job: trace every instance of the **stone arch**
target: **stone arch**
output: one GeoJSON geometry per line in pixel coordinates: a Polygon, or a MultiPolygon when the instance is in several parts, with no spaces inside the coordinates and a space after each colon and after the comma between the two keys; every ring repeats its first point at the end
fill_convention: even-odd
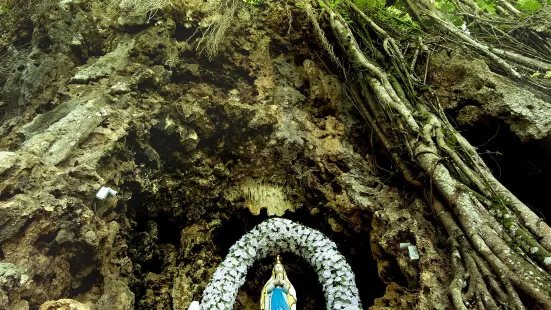
{"type": "MultiPolygon", "coordinates": [[[[271,255],[283,252],[289,252],[302,257],[314,267],[318,275],[319,280],[323,287],[327,308],[333,310],[343,310],[362,309],[361,303],[353,272],[343,256],[337,249],[336,244],[320,232],[289,220],[280,218],[271,218],[258,225],[244,236],[231,247],[227,256],[214,273],[204,292],[200,306],[200,310],[225,310],[232,309],[240,287],[244,284],[247,271],[256,261],[271,255]]],[[[197,307],[196,302],[193,308],[197,307]]]]}

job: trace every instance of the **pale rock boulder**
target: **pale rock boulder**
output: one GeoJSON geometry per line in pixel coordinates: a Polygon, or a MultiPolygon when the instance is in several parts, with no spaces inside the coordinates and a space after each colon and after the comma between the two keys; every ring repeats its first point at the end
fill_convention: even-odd
{"type": "Polygon", "coordinates": [[[59,299],[61,300],[53,301],[48,301],[44,303],[40,306],[39,310],[90,310],[91,308],[87,305],[71,299],[59,299]]]}

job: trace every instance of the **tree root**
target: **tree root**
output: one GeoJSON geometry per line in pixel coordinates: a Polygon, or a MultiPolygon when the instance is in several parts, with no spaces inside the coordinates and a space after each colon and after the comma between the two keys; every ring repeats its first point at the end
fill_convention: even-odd
{"type": "Polygon", "coordinates": [[[236,0],[221,0],[217,12],[220,16],[219,20],[211,24],[204,33],[197,45],[197,50],[207,55],[209,59],[213,59],[217,55],[220,44],[223,40],[226,32],[229,28],[237,11],[242,3],[242,1],[236,0]]]}
{"type": "MultiPolygon", "coordinates": [[[[513,51],[495,47],[480,41],[456,27],[453,23],[446,19],[440,14],[432,3],[424,0],[405,0],[407,7],[411,10],[412,14],[422,25],[423,17],[427,17],[436,24],[436,28],[445,32],[458,39],[465,44],[473,48],[480,54],[486,57],[499,68],[505,72],[510,78],[523,81],[541,90],[549,91],[550,86],[545,82],[537,82],[530,78],[534,72],[546,72],[551,70],[551,63],[545,60],[551,59],[551,55],[547,53],[544,55],[531,46],[535,45],[547,45],[546,40],[542,39],[532,30],[527,29],[521,33],[533,33],[536,38],[540,38],[536,43],[532,41],[523,43],[514,38],[508,33],[504,32],[500,27],[496,27],[494,23],[503,25],[503,21],[507,22],[518,18],[516,9],[505,1],[500,1],[500,8],[507,12],[509,18],[486,16],[482,17],[480,8],[473,1],[467,0],[460,0],[452,1],[455,5],[458,11],[465,16],[473,16],[473,22],[469,24],[469,27],[475,23],[480,24],[480,29],[484,31],[490,36],[497,36],[498,34],[508,41],[512,48],[521,46],[530,57],[513,51]],[[518,70],[525,68],[522,73],[518,70]]],[[[518,19],[514,24],[521,23],[518,19]]],[[[542,51],[547,50],[543,47],[542,51]]]]}
{"type": "MultiPolygon", "coordinates": [[[[393,157],[407,181],[415,180],[410,170],[400,158],[399,153],[393,151],[393,141],[408,141],[413,155],[420,168],[426,172],[451,212],[447,210],[437,199],[432,202],[433,209],[450,236],[452,244],[452,265],[455,273],[449,289],[455,309],[464,309],[473,306],[479,309],[497,309],[502,306],[521,309],[525,307],[517,292],[521,292],[546,307],[551,308],[551,277],[542,267],[550,270],[547,256],[549,252],[544,233],[550,228],[499,183],[492,175],[472,146],[443,119],[438,118],[444,116],[437,101],[410,103],[406,92],[413,91],[408,88],[404,90],[380,67],[365,56],[348,25],[336,11],[325,5],[331,27],[349,60],[364,78],[379,104],[351,87],[349,92],[360,112],[393,157]],[[378,124],[382,119],[372,115],[385,115],[392,124],[403,124],[403,130],[389,134],[385,133],[378,124]],[[495,198],[502,194],[506,201],[495,198]]],[[[380,37],[385,54],[393,60],[394,68],[409,81],[415,80],[396,42],[378,25],[352,4],[348,6],[380,37]]],[[[516,79],[521,75],[488,47],[467,36],[437,17],[431,16],[440,26],[469,43],[505,69],[516,79]]],[[[431,5],[423,1],[411,4],[412,0],[405,1],[417,11],[426,14],[431,5]]],[[[469,0],[459,1],[469,7],[469,0]]]]}

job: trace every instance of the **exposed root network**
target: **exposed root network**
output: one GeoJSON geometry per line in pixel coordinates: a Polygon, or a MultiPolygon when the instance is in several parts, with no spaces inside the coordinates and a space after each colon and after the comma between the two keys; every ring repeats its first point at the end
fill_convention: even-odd
{"type": "MultiPolygon", "coordinates": [[[[347,7],[339,10],[323,5],[331,27],[347,57],[348,62],[355,66],[355,78],[349,80],[348,89],[351,97],[368,123],[373,129],[408,181],[416,185],[423,184],[411,172],[420,170],[430,177],[424,186],[434,211],[449,234],[451,242],[451,259],[455,275],[449,287],[455,309],[498,309],[504,307],[512,309],[526,309],[521,295],[527,296],[547,308],[551,308],[551,276],[551,231],[550,227],[509,191],[495,178],[479,156],[473,146],[452,127],[444,114],[436,97],[430,93],[420,96],[413,91],[423,85],[411,69],[416,66],[407,64],[397,42],[379,25],[353,4],[348,3],[347,7]],[[391,61],[392,66],[386,68],[369,58],[363,43],[356,40],[357,35],[363,38],[375,36],[368,48],[376,48],[391,61]],[[355,23],[347,23],[340,12],[355,13],[355,23]],[[437,194],[433,195],[432,186],[436,189],[437,194]],[[362,29],[358,25],[368,26],[362,29]]],[[[487,57],[511,77],[517,79],[525,78],[511,63],[521,63],[529,67],[545,70],[549,68],[547,63],[512,52],[498,49],[476,40],[436,14],[428,2],[407,0],[407,4],[416,16],[428,16],[440,27],[487,57]]],[[[459,6],[475,11],[480,10],[470,1],[456,1],[459,6]]],[[[419,49],[415,52],[413,64],[417,60],[419,49]]],[[[503,3],[503,9],[508,10],[507,5],[503,3]]]]}

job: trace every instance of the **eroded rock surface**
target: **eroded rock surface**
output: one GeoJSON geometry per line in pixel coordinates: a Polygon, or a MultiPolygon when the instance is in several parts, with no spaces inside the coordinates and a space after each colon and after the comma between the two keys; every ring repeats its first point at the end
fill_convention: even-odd
{"type": "Polygon", "coordinates": [[[59,299],[61,300],[53,301],[48,301],[41,305],[39,310],[90,310],[90,307],[77,301],[69,299],[59,299]]]}
{"type": "Polygon", "coordinates": [[[484,122],[489,116],[504,121],[516,135],[523,140],[544,138],[551,134],[551,105],[545,95],[515,84],[496,73],[492,72],[484,60],[470,56],[465,57],[464,53],[451,53],[441,52],[431,56],[430,73],[431,82],[437,86],[437,94],[442,101],[445,109],[458,113],[457,120],[460,125],[472,126],[479,122],[484,122]]]}

